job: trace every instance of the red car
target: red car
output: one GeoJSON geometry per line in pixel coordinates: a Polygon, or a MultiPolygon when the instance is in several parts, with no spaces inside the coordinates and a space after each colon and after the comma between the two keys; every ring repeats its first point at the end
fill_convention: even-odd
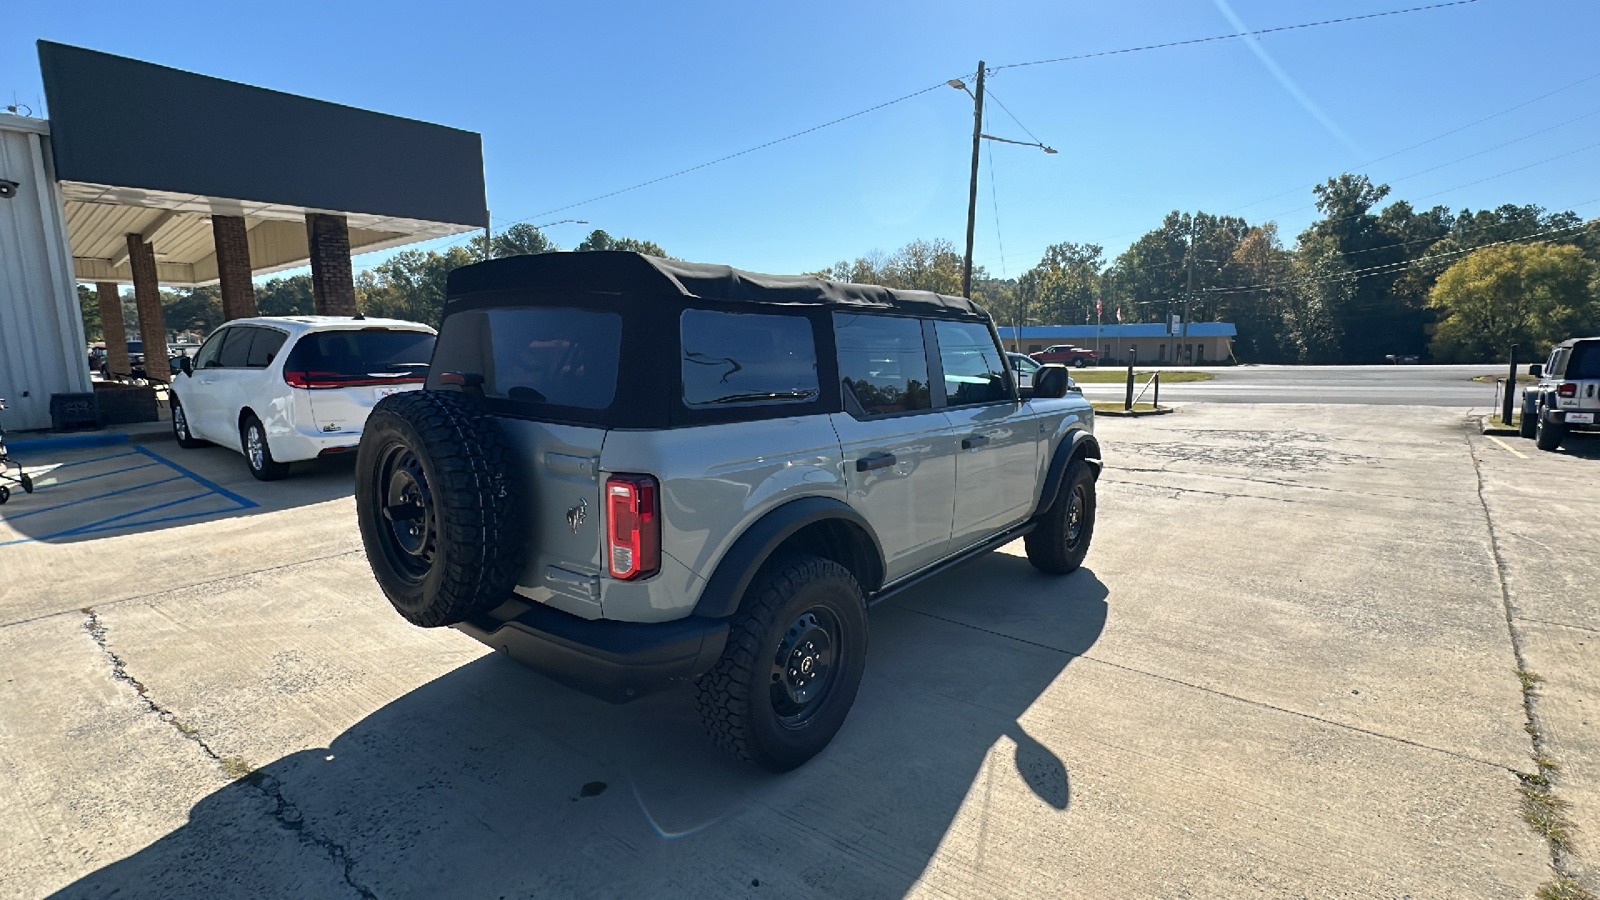
{"type": "Polygon", "coordinates": [[[1042,350],[1028,355],[1038,363],[1057,363],[1079,367],[1097,364],[1097,355],[1096,351],[1069,345],[1054,345],[1042,350]]]}

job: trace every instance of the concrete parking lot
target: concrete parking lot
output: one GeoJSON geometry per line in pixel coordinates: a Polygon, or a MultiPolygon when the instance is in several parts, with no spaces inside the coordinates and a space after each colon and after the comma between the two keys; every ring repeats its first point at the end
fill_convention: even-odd
{"type": "Polygon", "coordinates": [[[1600,439],[1577,439],[1559,455],[1475,433],[1461,408],[1192,403],[1170,417],[1100,422],[1107,455],[1096,540],[1085,569],[1063,580],[1037,575],[1014,545],[875,608],[866,683],[836,743],[800,771],[778,777],[722,757],[703,737],[686,692],[610,707],[544,680],[451,630],[415,630],[391,611],[370,577],[354,524],[349,462],[310,466],[281,484],[251,481],[238,454],[152,443],[123,458],[62,455],[51,486],[0,511],[0,896],[613,897],[1529,897],[1552,880],[1552,843],[1524,822],[1526,776],[1537,776],[1536,751],[1561,767],[1546,774],[1572,828],[1559,864],[1592,880],[1600,840],[1600,602],[1586,586],[1583,549],[1600,543],[1594,507],[1600,439]],[[168,478],[118,495],[29,514],[53,504],[168,478]]]}

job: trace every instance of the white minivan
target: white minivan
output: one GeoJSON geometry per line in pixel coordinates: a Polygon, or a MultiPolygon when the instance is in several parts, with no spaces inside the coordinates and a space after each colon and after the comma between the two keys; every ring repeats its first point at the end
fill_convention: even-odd
{"type": "Polygon", "coordinates": [[[230,321],[212,333],[192,358],[181,359],[170,388],[173,434],[181,447],[192,448],[211,443],[240,450],[256,479],[273,480],[287,476],[290,462],[356,450],[366,418],[375,403],[389,394],[423,387],[437,333],[427,325],[401,320],[354,317],[294,316],[245,318],[230,321]]]}

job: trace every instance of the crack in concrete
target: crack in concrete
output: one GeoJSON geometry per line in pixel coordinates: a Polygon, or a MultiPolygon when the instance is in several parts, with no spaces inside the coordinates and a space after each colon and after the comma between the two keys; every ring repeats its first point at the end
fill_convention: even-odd
{"type": "Polygon", "coordinates": [[[1330,726],[1401,744],[1515,774],[1517,770],[1499,763],[1397,736],[1252,699],[1179,679],[1084,654],[1080,654],[1047,644],[988,629],[979,626],[901,605],[891,600],[889,606],[908,612],[1012,641],[1063,654],[1078,659],[1195,690],[1256,707],[1306,719],[1330,726]]]}
{"type": "Polygon", "coordinates": [[[238,774],[247,767],[240,757],[224,757],[215,752],[196,731],[179,720],[174,713],[157,703],[149,694],[148,688],[129,673],[125,661],[108,646],[106,626],[101,622],[96,607],[85,607],[79,611],[86,617],[83,628],[109,662],[113,680],[131,687],[147,711],[168,725],[193,744],[225,774],[254,788],[275,805],[268,814],[284,829],[296,833],[298,839],[322,851],[342,867],[344,881],[365,900],[377,900],[376,894],[355,879],[353,870],[355,861],[346,848],[334,841],[304,830],[304,816],[295,805],[285,797],[277,779],[252,771],[242,775],[238,774]]]}
{"type": "MultiPolygon", "coordinates": [[[[1553,795],[1554,769],[1547,769],[1544,741],[1539,721],[1537,696],[1531,685],[1537,677],[1529,675],[1521,639],[1516,626],[1517,613],[1510,592],[1505,560],[1500,551],[1500,542],[1486,496],[1482,464],[1470,439],[1470,432],[1462,432],[1473,465],[1478,498],[1489,537],[1489,544],[1499,586],[1508,635],[1519,678],[1524,679],[1522,695],[1527,725],[1526,730],[1531,740],[1534,760],[1538,763],[1539,775],[1553,780],[1549,786],[1553,795]]],[[[1569,854],[1558,841],[1544,834],[1551,856],[1551,867],[1559,878],[1571,880],[1574,876],[1569,866],[1569,854]]],[[[1527,783],[1527,772],[1518,775],[1527,783]]]]}

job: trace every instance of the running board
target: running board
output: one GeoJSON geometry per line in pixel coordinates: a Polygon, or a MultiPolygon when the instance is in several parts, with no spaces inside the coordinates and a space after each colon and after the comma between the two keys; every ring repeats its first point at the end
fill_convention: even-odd
{"type": "Polygon", "coordinates": [[[941,574],[983,555],[1033,531],[1037,525],[1037,521],[1029,520],[992,538],[970,547],[954,556],[905,577],[884,587],[869,599],[869,605],[875,605],[934,576],[941,574]]]}

